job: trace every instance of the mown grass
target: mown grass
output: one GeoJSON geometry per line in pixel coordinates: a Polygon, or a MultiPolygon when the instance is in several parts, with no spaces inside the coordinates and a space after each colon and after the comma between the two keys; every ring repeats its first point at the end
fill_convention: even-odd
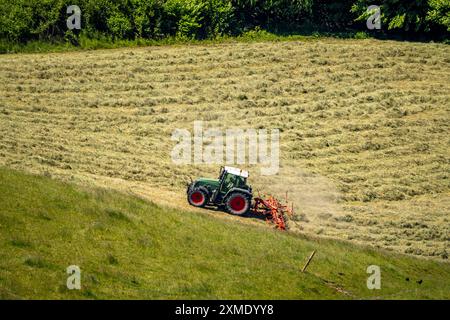
{"type": "Polygon", "coordinates": [[[132,299],[175,299],[179,298],[194,299],[403,299],[449,299],[450,265],[442,263],[377,251],[336,241],[310,239],[265,228],[218,220],[206,214],[187,212],[160,207],[135,197],[103,189],[81,187],[56,181],[47,177],[28,175],[2,168],[0,174],[0,299],[132,299]],[[366,288],[366,268],[373,264],[382,267],[382,289],[371,291],[366,288]],[[67,290],[65,269],[70,265],[78,265],[82,271],[81,290],[67,290]],[[299,271],[312,250],[318,250],[306,274],[299,271]]]}
{"type": "Polygon", "coordinates": [[[47,174],[61,179],[131,191],[155,202],[188,210],[184,189],[189,177],[216,177],[219,165],[174,165],[170,155],[175,143],[170,137],[175,129],[193,130],[193,121],[204,120],[204,128],[252,128],[281,129],[281,172],[268,181],[258,176],[259,167],[243,166],[251,172],[250,184],[262,192],[272,192],[273,186],[280,186],[278,195],[284,196],[287,187],[299,215],[301,232],[376,246],[404,253],[448,260],[450,226],[449,219],[450,206],[448,134],[449,130],[450,46],[436,43],[414,43],[389,41],[319,38],[318,41],[278,41],[165,46],[57,53],[0,55],[0,165],[34,173],[47,174]]]}

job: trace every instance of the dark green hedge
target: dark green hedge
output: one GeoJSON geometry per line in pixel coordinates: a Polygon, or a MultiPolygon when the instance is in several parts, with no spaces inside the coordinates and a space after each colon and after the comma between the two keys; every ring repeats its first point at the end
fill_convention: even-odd
{"type": "MultiPolygon", "coordinates": [[[[114,39],[137,39],[141,38],[158,39],[169,37],[204,39],[225,35],[237,35],[257,27],[274,32],[294,32],[308,29],[337,32],[353,29],[365,30],[366,8],[373,2],[366,0],[190,0],[1,0],[0,5],[0,36],[2,40],[21,43],[33,40],[76,39],[79,32],[71,32],[67,30],[66,21],[68,17],[65,9],[70,5],[78,5],[82,11],[82,34],[88,38],[107,37],[114,39]]],[[[398,30],[403,32],[444,33],[450,31],[450,0],[413,0],[409,1],[387,0],[377,1],[382,7],[383,31],[398,30]]]]}

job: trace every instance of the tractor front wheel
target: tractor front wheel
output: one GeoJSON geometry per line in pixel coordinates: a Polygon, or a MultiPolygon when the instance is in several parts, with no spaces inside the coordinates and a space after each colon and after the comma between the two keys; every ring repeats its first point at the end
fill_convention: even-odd
{"type": "Polygon", "coordinates": [[[195,189],[191,191],[190,191],[188,195],[188,200],[189,204],[195,207],[204,207],[207,203],[207,195],[203,190],[199,189],[195,189]]]}
{"type": "Polygon", "coordinates": [[[225,204],[228,212],[234,215],[245,215],[249,211],[251,204],[251,200],[248,195],[238,192],[231,194],[227,199],[225,204]]]}

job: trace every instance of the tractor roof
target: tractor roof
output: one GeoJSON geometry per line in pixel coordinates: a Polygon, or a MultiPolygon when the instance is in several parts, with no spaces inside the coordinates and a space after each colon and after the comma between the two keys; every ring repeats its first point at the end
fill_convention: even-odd
{"type": "Polygon", "coordinates": [[[249,176],[249,172],[244,170],[238,169],[240,168],[228,167],[227,166],[223,169],[227,172],[234,175],[240,176],[246,178],[250,177],[249,176]]]}

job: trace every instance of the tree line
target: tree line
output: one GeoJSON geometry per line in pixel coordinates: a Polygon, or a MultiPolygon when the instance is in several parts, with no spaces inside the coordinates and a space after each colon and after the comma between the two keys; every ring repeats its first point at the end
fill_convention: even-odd
{"type": "Polygon", "coordinates": [[[168,37],[199,39],[206,39],[229,35],[234,36],[256,28],[282,34],[312,30],[331,32],[344,32],[350,30],[367,30],[366,21],[370,15],[366,8],[374,4],[380,5],[382,33],[411,33],[448,35],[450,30],[450,0],[326,0],[3,0],[0,4],[0,38],[5,41],[22,43],[32,40],[50,40],[73,39],[81,35],[89,38],[108,37],[112,39],[160,39],[168,37]],[[68,17],[67,7],[71,5],[78,5],[81,10],[81,30],[68,30],[66,21],[68,17]]]}

